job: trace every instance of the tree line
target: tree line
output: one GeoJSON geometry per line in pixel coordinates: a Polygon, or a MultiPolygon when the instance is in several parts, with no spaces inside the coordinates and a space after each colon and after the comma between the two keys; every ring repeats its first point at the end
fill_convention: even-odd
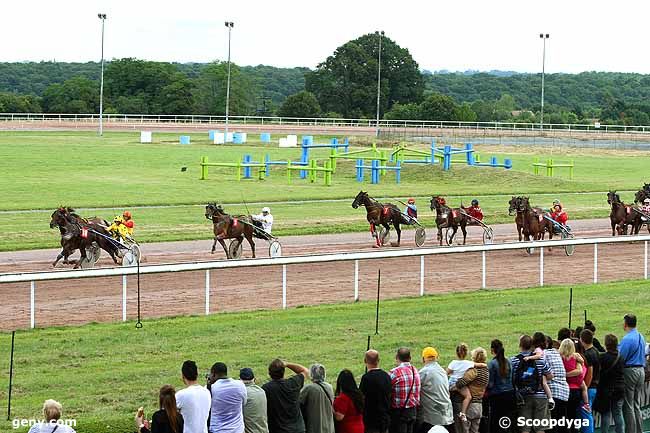
{"type": "MultiPolygon", "coordinates": [[[[540,122],[541,74],[520,74],[500,71],[455,73],[422,71],[407,49],[402,47],[386,36],[382,38],[381,66],[379,60],[379,34],[366,34],[339,47],[314,69],[231,65],[231,86],[230,115],[277,115],[289,117],[322,117],[373,118],[377,115],[377,87],[380,87],[379,110],[380,119],[540,122]],[[377,80],[380,65],[381,79],[377,80]]],[[[225,62],[199,63],[167,63],[125,58],[107,62],[105,72],[105,113],[167,114],[225,114],[227,66],[225,62]]],[[[544,121],[550,123],[590,123],[595,122],[634,125],[650,125],[650,75],[627,73],[586,72],[579,74],[546,74],[544,121]]],[[[100,65],[96,63],[31,62],[27,63],[0,63],[0,112],[90,113],[98,111],[100,65]]]]}

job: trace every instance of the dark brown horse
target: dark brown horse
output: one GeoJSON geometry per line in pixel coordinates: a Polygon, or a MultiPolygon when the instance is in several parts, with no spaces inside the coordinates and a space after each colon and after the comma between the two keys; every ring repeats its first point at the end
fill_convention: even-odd
{"type": "Polygon", "coordinates": [[[530,204],[529,197],[521,197],[520,207],[524,209],[522,214],[523,220],[523,225],[522,229],[523,235],[526,241],[535,240],[543,240],[545,236],[545,232],[549,232],[549,239],[552,239],[553,233],[553,223],[545,218],[543,210],[540,208],[533,208],[530,204]]]}
{"type": "Polygon", "coordinates": [[[453,239],[460,227],[463,234],[463,245],[466,245],[466,236],[467,234],[466,227],[469,223],[470,219],[465,212],[458,208],[451,208],[446,205],[446,200],[441,196],[433,196],[430,203],[430,209],[436,211],[436,225],[438,230],[437,235],[440,246],[442,246],[443,239],[442,230],[444,228],[452,228],[452,234],[448,240],[449,245],[453,243],[453,239]]]}
{"type": "Polygon", "coordinates": [[[107,252],[111,257],[115,264],[119,264],[117,259],[118,255],[118,247],[109,239],[110,235],[106,229],[108,223],[104,220],[99,218],[93,218],[90,220],[86,220],[75,213],[74,209],[67,207],[60,207],[51,214],[50,228],[58,227],[61,235],[61,242],[62,250],[52,264],[54,268],[63,257],[63,264],[75,263],[74,269],[78,268],[84,260],[87,260],[86,250],[90,248],[94,243],[107,252]],[[79,260],[70,262],[68,257],[78,250],[81,256],[79,260]]]}
{"type": "Polygon", "coordinates": [[[515,222],[517,229],[519,241],[520,243],[523,239],[522,233],[524,222],[523,216],[525,210],[522,204],[522,196],[513,196],[509,202],[509,210],[508,212],[511,217],[515,213],[515,222]]]}
{"type": "Polygon", "coordinates": [[[615,191],[609,191],[607,195],[607,202],[611,207],[610,216],[610,220],[612,231],[612,236],[619,235],[627,235],[628,226],[631,226],[631,233],[638,234],[642,224],[641,215],[634,210],[632,206],[624,204],[621,200],[619,194],[615,191]]]}
{"type": "Polygon", "coordinates": [[[640,190],[636,192],[634,202],[637,203],[643,203],[643,202],[646,198],[650,198],[650,189],[646,189],[646,185],[648,185],[649,184],[645,184],[643,189],[640,190]]]}
{"type": "Polygon", "coordinates": [[[224,239],[235,239],[241,244],[245,237],[251,248],[253,258],[255,258],[255,244],[253,240],[255,236],[254,223],[251,217],[242,215],[238,215],[232,216],[226,213],[221,206],[214,203],[208,203],[205,208],[205,217],[213,222],[214,242],[210,253],[214,254],[217,242],[221,244],[228,259],[232,258],[225,243],[224,239]]]}
{"type": "Polygon", "coordinates": [[[395,229],[398,238],[395,246],[399,246],[401,239],[401,224],[408,225],[409,221],[402,213],[396,205],[389,203],[381,203],[371,198],[366,191],[360,191],[357,195],[352,203],[352,207],[356,209],[360,206],[365,206],[367,214],[367,220],[370,225],[370,231],[376,242],[375,247],[381,247],[383,244],[383,239],[380,239],[376,231],[376,227],[380,225],[384,227],[386,231],[386,237],[389,232],[391,223],[395,229]]]}

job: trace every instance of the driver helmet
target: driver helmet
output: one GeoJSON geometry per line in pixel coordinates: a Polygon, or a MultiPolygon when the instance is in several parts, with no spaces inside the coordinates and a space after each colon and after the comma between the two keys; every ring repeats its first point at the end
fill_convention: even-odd
{"type": "Polygon", "coordinates": [[[131,212],[127,210],[128,211],[124,211],[122,216],[126,219],[131,219],[132,217],[132,216],[131,212]]]}
{"type": "Polygon", "coordinates": [[[558,202],[558,204],[554,204],[554,207],[553,208],[558,211],[559,211],[563,208],[562,207],[558,202]]]}
{"type": "Polygon", "coordinates": [[[561,205],[560,202],[560,200],[559,199],[555,199],[553,202],[553,207],[560,205],[561,205]]]}
{"type": "Polygon", "coordinates": [[[477,206],[479,205],[479,201],[477,199],[473,199],[471,202],[472,207],[473,206],[477,206]]]}
{"type": "Polygon", "coordinates": [[[650,198],[646,198],[643,202],[645,204],[650,204],[650,198]]]}
{"type": "Polygon", "coordinates": [[[263,207],[262,210],[263,215],[265,213],[270,213],[270,208],[268,207],[263,207]]]}
{"type": "Polygon", "coordinates": [[[407,201],[408,204],[415,204],[415,199],[413,198],[409,198],[407,201]]]}

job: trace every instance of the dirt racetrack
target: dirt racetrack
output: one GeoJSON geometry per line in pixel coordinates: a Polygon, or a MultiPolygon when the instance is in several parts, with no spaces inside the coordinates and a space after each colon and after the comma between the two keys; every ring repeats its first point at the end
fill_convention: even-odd
{"type": "MultiPolygon", "coordinates": [[[[89,279],[37,282],[35,293],[35,320],[38,327],[96,322],[120,321],[122,317],[122,277],[105,277],[89,279]]],[[[282,266],[258,268],[214,270],[210,272],[210,313],[218,312],[282,308],[282,266]]],[[[143,319],[157,317],[205,313],[205,271],[141,276],[141,313],[143,319]]],[[[287,307],[354,300],[354,262],[330,263],[287,266],[287,307]]],[[[375,298],[377,269],[382,269],[382,298],[420,295],[420,257],[359,261],[359,299],[364,300],[375,298]]],[[[481,253],[425,256],[424,290],[426,294],[478,289],[481,285],[481,253]]],[[[487,253],[487,288],[533,287],[539,285],[539,256],[537,251],[530,257],[523,250],[487,253]]],[[[593,282],[593,246],[577,247],[574,256],[567,257],[563,250],[545,251],[544,284],[579,284],[593,282]]],[[[644,245],[631,243],[598,246],[598,281],[607,281],[643,278],[644,245]]],[[[347,234],[286,237],[281,239],[284,256],[373,250],[369,233],[347,234]]],[[[196,241],[146,244],[141,247],[147,264],[224,260],[223,250],[211,257],[209,251],[212,241],[196,241]]],[[[0,297],[4,300],[0,306],[0,329],[7,330],[30,327],[30,283],[0,285],[0,297]]],[[[8,273],[52,270],[50,263],[57,254],[57,249],[0,253],[0,273],[8,273]]],[[[585,220],[571,222],[576,237],[609,236],[608,220],[585,220]]],[[[136,276],[127,279],[127,318],[137,318],[136,276]]],[[[493,226],[497,243],[516,240],[513,224],[493,226]]],[[[481,228],[469,227],[468,244],[481,243],[481,228]]],[[[402,248],[414,248],[413,230],[404,230],[402,248]]],[[[258,256],[267,257],[268,243],[258,240],[258,256]]],[[[428,228],[426,246],[433,246],[434,229],[428,228]]],[[[97,266],[112,266],[112,261],[103,256],[97,266]]],[[[250,250],[245,243],[243,256],[250,257],[250,250]]]]}

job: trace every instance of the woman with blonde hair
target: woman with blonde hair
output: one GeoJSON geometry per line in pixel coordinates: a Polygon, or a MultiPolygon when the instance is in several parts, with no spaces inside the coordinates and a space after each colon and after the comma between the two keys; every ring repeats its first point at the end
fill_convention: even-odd
{"type": "Polygon", "coordinates": [[[42,409],[45,422],[38,423],[31,426],[29,433],[75,433],[75,430],[61,421],[62,410],[62,406],[59,402],[49,399],[45,401],[42,409]]]}
{"type": "Polygon", "coordinates": [[[480,422],[482,415],[482,403],[484,394],[489,382],[489,372],[487,366],[487,353],[485,349],[480,346],[471,351],[471,356],[474,366],[465,372],[465,374],[455,383],[455,388],[459,389],[468,388],[470,395],[470,402],[466,414],[466,421],[462,422],[457,422],[457,433],[464,432],[478,433],[480,422]]]}
{"type": "Polygon", "coordinates": [[[588,396],[587,388],[584,381],[587,371],[584,360],[581,355],[577,353],[573,340],[567,338],[561,342],[559,350],[566,372],[566,379],[569,386],[569,399],[567,403],[567,419],[579,419],[580,415],[579,411],[582,398],[582,407],[586,410],[590,410],[588,396]]]}

